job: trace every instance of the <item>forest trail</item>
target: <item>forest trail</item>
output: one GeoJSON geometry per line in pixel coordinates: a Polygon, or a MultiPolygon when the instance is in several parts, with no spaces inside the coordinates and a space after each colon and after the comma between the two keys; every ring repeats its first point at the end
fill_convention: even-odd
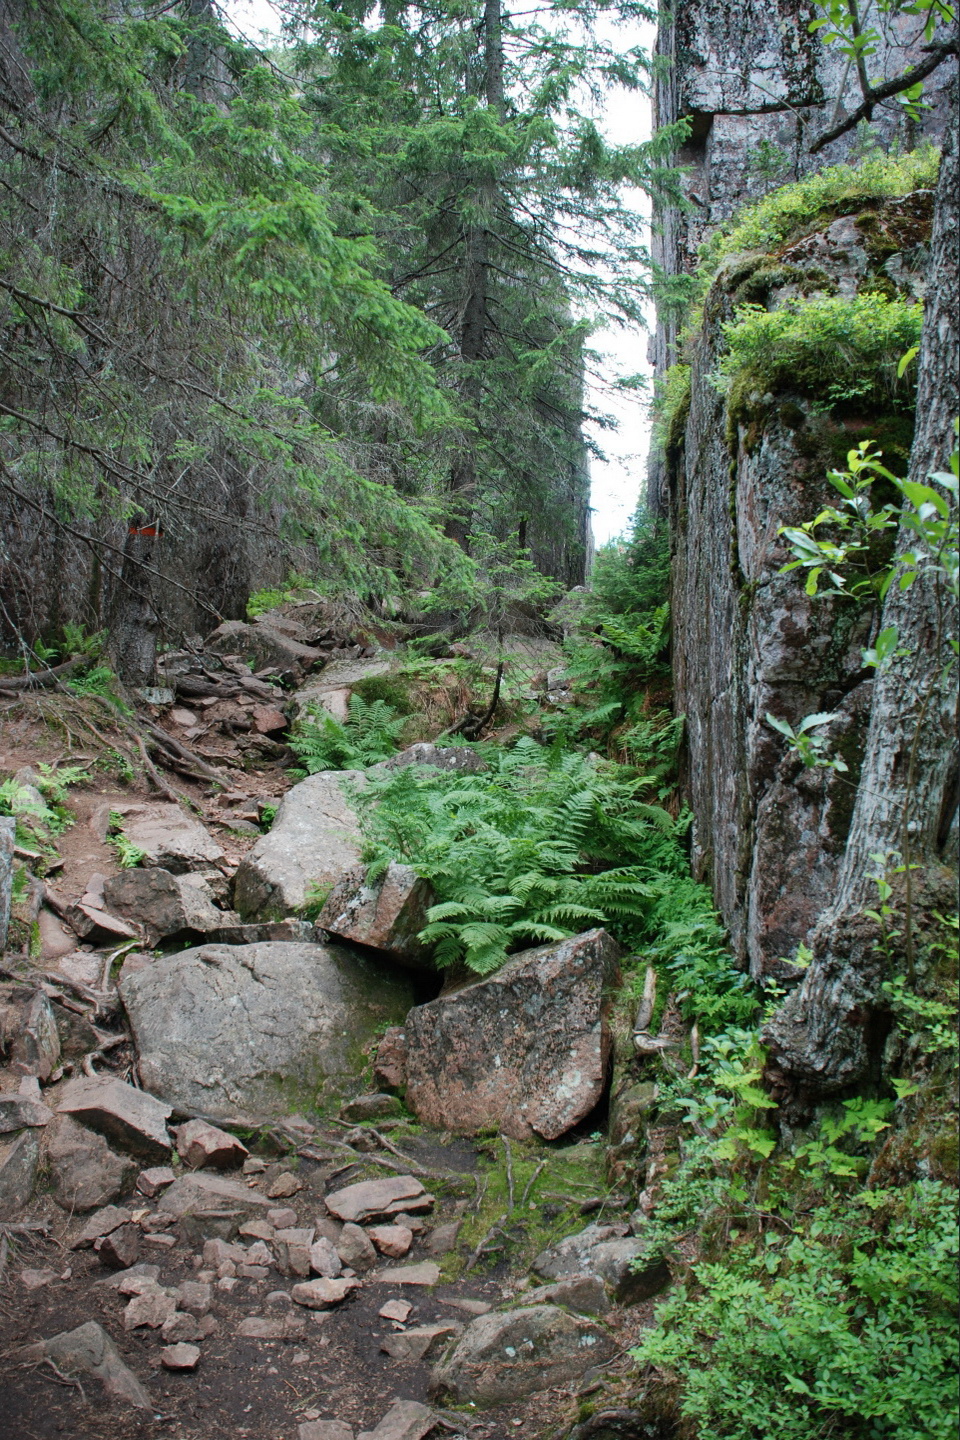
{"type": "MultiPolygon", "coordinates": [[[[650,1301],[623,1307],[596,1277],[584,1303],[529,1271],[538,1254],[588,1225],[593,1239],[630,1245],[625,1196],[612,1190],[604,1167],[603,1106],[552,1143],[464,1137],[416,1122],[391,1095],[377,1094],[369,1043],[348,1088],[362,1097],[336,1112],[225,1124],[248,1148],[203,1164],[196,1174],[248,1194],[214,1197],[178,1216],[163,1208],[168,1185],[191,1170],[174,1148],[175,1171],[152,1165],[134,1140],[74,1127],[69,1136],[101,1147],[64,1146],[46,1136],[32,1200],[1,1212],[0,1340],[6,1368],[0,1430],[13,1440],[248,1437],[252,1440],[419,1440],[420,1435],[534,1439],[566,1430],[580,1401],[631,1368],[627,1351],[650,1316],[650,1301]],[[435,1365],[475,1316],[504,1317],[531,1296],[543,1312],[522,1312],[579,1327],[574,1336],[536,1338],[538,1363],[553,1365],[549,1387],[531,1392],[528,1378],[494,1408],[438,1393],[435,1365]],[[21,1349],[92,1324],[100,1326],[149,1401],[149,1410],[107,1389],[76,1360],[21,1349]],[[324,1198],[362,1181],[398,1181],[417,1193],[399,1224],[374,1210],[346,1234],[324,1198]],[[296,1300],[316,1271],[304,1256],[319,1242],[334,1259],[322,1272],[356,1282],[320,1308],[296,1300]],[[131,1312],[152,1305],[145,1322],[131,1312]]],[[[314,926],[299,918],[259,923],[215,907],[207,931],[163,939],[156,908],[110,915],[109,898],[126,875],[155,883],[162,869],[129,868],[138,815],[172,814],[171,801],[143,778],[126,783],[95,765],[98,748],[78,745],[77,704],[64,697],[72,722],[58,729],[27,699],[8,705],[2,760],[23,787],[70,766],[87,767],[65,800],[74,821],[44,843],[46,878],[14,904],[11,941],[22,936],[22,953],[8,950],[0,987],[13,1010],[32,994],[51,1007],[59,1033],[55,1066],[11,1052],[0,1074],[0,1100],[12,1113],[25,1095],[47,1107],[43,1128],[84,1079],[138,1086],[137,1057],[116,983],[199,940],[274,941],[259,950],[299,950],[314,926]]],[[[224,907],[234,877],[292,785],[284,736],[304,699],[346,716],[351,684],[389,675],[399,658],[344,645],[297,691],[223,697],[188,692],[231,684],[243,666],[206,653],[193,669],[171,665],[172,691],[112,731],[98,711],[97,727],[115,757],[124,755],[134,725],[180,737],[180,757],[159,746],[170,777],[194,855],[176,868],[209,886],[224,907]],[[196,770],[198,759],[223,777],[217,785],[196,770]],[[274,728],[262,749],[257,720],[274,728]]],[[[418,667],[432,726],[464,705],[463,685],[450,687],[449,659],[418,667]]],[[[513,666],[547,693],[547,669],[563,655],[554,641],[514,637],[513,666]]],[[[16,1156],[8,1144],[0,1151],[0,1202],[8,1198],[16,1156]]],[[[419,999],[435,993],[440,980],[419,977],[419,999]]],[[[4,1140],[44,1134],[39,1128],[2,1136],[4,1140]]],[[[171,1125],[191,1112],[176,1106],[171,1125]]]]}

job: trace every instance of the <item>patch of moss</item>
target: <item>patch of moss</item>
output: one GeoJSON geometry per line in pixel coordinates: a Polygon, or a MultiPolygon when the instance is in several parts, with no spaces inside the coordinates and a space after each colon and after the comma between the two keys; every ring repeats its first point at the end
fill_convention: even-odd
{"type": "Polygon", "coordinates": [[[479,1277],[507,1261],[512,1269],[526,1268],[543,1249],[587,1224],[579,1208],[586,1199],[606,1198],[609,1190],[603,1175],[603,1145],[598,1142],[547,1145],[541,1142],[509,1142],[514,1204],[511,1210],[507,1150],[503,1140],[498,1137],[480,1146],[481,1163],[477,1178],[477,1192],[464,1217],[457,1250],[443,1259],[442,1266],[445,1281],[460,1279],[476,1246],[496,1227],[496,1232],[489,1240],[490,1249],[472,1269],[479,1277]]]}

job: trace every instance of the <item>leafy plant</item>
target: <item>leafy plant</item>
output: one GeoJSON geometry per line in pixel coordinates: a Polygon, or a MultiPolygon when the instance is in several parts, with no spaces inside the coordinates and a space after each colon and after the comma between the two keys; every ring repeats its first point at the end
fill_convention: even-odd
{"type": "Polygon", "coordinates": [[[112,847],[122,868],[137,868],[146,857],[146,852],[129,839],[123,831],[123,815],[111,810],[109,818],[109,828],[106,843],[112,847]]]}
{"type": "Polygon", "coordinates": [[[122,713],[129,715],[133,711],[117,692],[117,675],[109,666],[96,666],[86,674],[67,681],[66,686],[74,694],[81,697],[94,695],[103,698],[122,713]]]}
{"type": "Polygon", "coordinates": [[[789,749],[807,768],[829,768],[839,772],[846,772],[849,768],[841,757],[827,755],[828,737],[811,733],[837,720],[837,715],[828,713],[814,713],[803,718],[795,728],[787,721],[768,712],[765,716],[766,722],[786,738],[789,749]]]}
{"type": "Polygon", "coordinates": [[[296,600],[301,592],[310,588],[310,581],[304,576],[294,573],[289,576],[286,586],[261,589],[252,593],[247,602],[246,611],[249,618],[253,619],[285,604],[296,600]]]}
{"type": "Polygon", "coordinates": [[[421,938],[434,944],[438,965],[462,961],[479,973],[488,973],[522,945],[558,940],[592,925],[604,924],[627,942],[647,933],[666,894],[683,873],[684,859],[671,816],[642,798],[648,783],[628,768],[592,760],[559,744],[546,749],[524,736],[512,750],[490,749],[486,772],[460,775],[407,767],[369,784],[358,795],[372,879],[393,859],[410,864],[433,885],[437,900],[421,938]]]}
{"type": "Polygon", "coordinates": [[[906,349],[919,341],[923,305],[869,291],[851,298],[829,297],[789,302],[772,311],[753,304],[739,306],[734,319],[722,327],[728,347],[711,379],[733,408],[746,391],[797,390],[830,405],[851,401],[873,403],[885,409],[907,408],[912,404],[913,388],[898,371],[898,362],[906,349]]]}
{"type": "Polygon", "coordinates": [[[640,1364],[660,1366],[682,1377],[679,1412],[697,1427],[699,1440],[808,1440],[814,1435],[849,1433],[885,1440],[949,1440],[957,1422],[955,1381],[957,1215],[955,1194],[942,1184],[921,1181],[901,1191],[873,1191],[817,1209],[814,1220],[767,1231],[762,1244],[731,1245],[723,1262],[695,1265],[691,1284],[659,1309],[655,1325],[632,1353],[640,1364]]]}
{"type": "Polygon", "coordinates": [[[292,750],[301,758],[302,766],[292,773],[303,776],[326,770],[361,768],[386,760],[397,751],[399,737],[406,720],[405,716],[397,716],[395,710],[383,700],[367,701],[355,693],[350,699],[347,720],[343,723],[317,705],[310,707],[311,720],[300,721],[288,742],[292,750]]]}

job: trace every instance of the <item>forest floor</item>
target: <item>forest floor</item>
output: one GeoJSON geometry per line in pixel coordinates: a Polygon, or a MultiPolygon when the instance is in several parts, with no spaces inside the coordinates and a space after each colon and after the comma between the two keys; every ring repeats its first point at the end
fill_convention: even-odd
{"type": "MultiPolygon", "coordinates": [[[[361,1272],[361,1287],[334,1310],[311,1312],[289,1302],[294,1279],[276,1273],[238,1278],[230,1287],[213,1280],[211,1330],[195,1370],[175,1373],[162,1367],[160,1329],[123,1329],[124,1300],[94,1250],[71,1248],[83,1219],[60,1210],[42,1183],[18,1227],[7,1228],[0,1258],[0,1349],[5,1377],[0,1392],[1,1440],[227,1440],[301,1440],[301,1425],[337,1420],[359,1432],[373,1429],[397,1399],[429,1402],[433,1355],[419,1363],[400,1361],[381,1350],[382,1340],[409,1327],[468,1321],[481,1308],[507,1305],[533,1284],[528,1264],[544,1246],[594,1220],[623,1218],[610,1210],[599,1139],[577,1131],[552,1146],[529,1147],[553,1199],[536,1201],[477,1262],[472,1252],[497,1220],[503,1221],[504,1157],[494,1140],[466,1141],[405,1122],[388,1131],[436,1196],[436,1206],[402,1264],[435,1258],[442,1269],[438,1283],[429,1286],[389,1285],[361,1272]],[[151,1415],[105,1394],[96,1380],[70,1378],[52,1364],[18,1359],[22,1347],[92,1321],[99,1322],[152,1399],[151,1415]],[[237,1334],[244,1318],[296,1316],[289,1338],[260,1340],[237,1334]],[[446,1253],[431,1254],[431,1231],[453,1223],[459,1234],[446,1253]],[[404,1326],[379,1315],[388,1300],[405,1300],[413,1307],[404,1326]],[[569,1179],[574,1156],[579,1194],[556,1194],[569,1179]]],[[[0,720],[0,770],[57,765],[86,765],[90,778],[70,788],[68,803],[75,821],[57,837],[56,891],[71,902],[80,898],[92,876],[117,874],[118,856],[105,839],[104,819],[115,806],[157,796],[140,774],[124,780],[97,765],[104,758],[49,723],[50,700],[39,707],[25,699],[9,704],[0,720]]],[[[619,1350],[615,1360],[564,1385],[491,1410],[437,1408],[438,1435],[484,1440],[537,1440],[566,1431],[582,1401],[630,1369],[627,1351],[649,1317],[649,1304],[605,1315],[619,1350]]],[[[227,771],[234,797],[228,810],[219,789],[179,775],[175,787],[225,850],[227,866],[235,867],[260,832],[251,823],[241,830],[233,817],[243,805],[276,804],[293,782],[282,759],[227,771]]],[[[267,1148],[268,1170],[246,1182],[253,1188],[291,1168],[300,1188],[279,1204],[297,1212],[282,1223],[311,1227],[324,1213],[323,1194],[348,1183],[385,1175],[375,1156],[337,1154],[327,1162],[267,1148]]],[[[145,1237],[138,1261],[158,1267],[157,1283],[170,1289],[199,1276],[209,1281],[201,1238],[184,1236],[145,1237]]],[[[41,912],[41,948],[23,960],[55,979],[60,956],[87,949],[49,911],[41,912]]],[[[344,1129],[317,1119],[310,1148],[343,1147],[344,1129]]],[[[120,1202],[140,1217],[158,1203],[136,1195],[120,1202]]],[[[0,1091],[15,1092],[18,1076],[0,1070],[0,1091]]],[[[44,1087],[44,1101],[56,1108],[58,1085],[44,1087]]]]}

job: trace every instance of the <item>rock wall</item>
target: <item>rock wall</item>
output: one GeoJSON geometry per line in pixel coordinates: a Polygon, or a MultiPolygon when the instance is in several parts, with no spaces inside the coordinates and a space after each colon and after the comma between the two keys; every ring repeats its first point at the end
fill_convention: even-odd
{"type": "MultiPolygon", "coordinates": [[[[850,824],[871,704],[872,681],[859,656],[877,616],[807,599],[796,576],[777,573],[790,556],[777,537],[777,527],[809,520],[833,494],[824,476],[866,434],[907,459],[910,426],[873,413],[833,420],[803,394],[757,395],[734,416],[708,378],[722,349],[721,325],[744,298],[774,307],[791,289],[758,283],[757,256],[730,258],[714,282],[693,357],[691,401],[685,429],[650,465],[650,507],[670,516],[674,557],[672,593],[677,711],[688,716],[686,784],[694,813],[693,860],[696,875],[711,884],[737,953],[754,974],[795,972],[779,962],[810,936],[833,896],[850,824]],[[817,710],[838,713],[830,741],[851,767],[845,775],[801,768],[763,718],[768,711],[793,722],[817,710]]],[[[703,0],[662,15],[657,47],[661,65],[654,103],[658,126],[687,117],[691,133],[680,155],[692,209],[660,216],[653,249],[666,281],[695,269],[699,243],[746,201],[803,174],[850,157],[862,142],[854,131],[811,155],[813,139],[859,102],[859,93],[844,83],[845,59],[807,30],[815,8],[787,0],[774,7],[703,0]]],[[[845,216],[777,258],[777,263],[826,270],[833,293],[854,294],[870,273],[913,298],[922,295],[933,198],[929,192],[886,204],[866,217],[845,216]],[[867,231],[876,224],[899,237],[900,256],[877,257],[867,231]]],[[[661,304],[651,354],[660,375],[676,360],[681,311],[661,304]]],[[[925,131],[938,138],[950,108],[946,89],[953,67],[948,63],[930,79],[925,131]]],[[[902,116],[876,111],[874,132],[880,144],[917,140],[902,116]]],[[[874,62],[874,73],[896,74],[922,57],[918,48],[893,45],[874,62]]]]}
{"type": "MultiPolygon", "coordinates": [[[[814,154],[809,151],[817,136],[857,107],[861,95],[842,55],[807,29],[819,12],[808,0],[744,0],[736,5],[727,0],[674,0],[662,7],[656,45],[653,113],[655,129],[686,119],[690,134],[675,158],[687,171],[684,187],[692,208],[685,212],[672,208],[656,215],[651,248],[653,260],[667,280],[695,269],[698,245],[740,206],[773,188],[861,152],[864,142],[855,129],[814,154]]],[[[872,136],[886,148],[894,139],[909,149],[921,136],[940,137],[951,113],[947,88],[955,67],[949,60],[926,81],[925,97],[931,107],[920,125],[907,119],[896,102],[873,113],[872,136]]],[[[900,16],[884,26],[891,41],[871,59],[872,74],[895,75],[926,58],[913,16],[900,16]]],[[[659,378],[675,359],[681,315],[675,308],[660,303],[649,357],[659,378]]],[[[656,512],[667,513],[668,479],[662,455],[650,457],[647,501],[656,512]]]]}

